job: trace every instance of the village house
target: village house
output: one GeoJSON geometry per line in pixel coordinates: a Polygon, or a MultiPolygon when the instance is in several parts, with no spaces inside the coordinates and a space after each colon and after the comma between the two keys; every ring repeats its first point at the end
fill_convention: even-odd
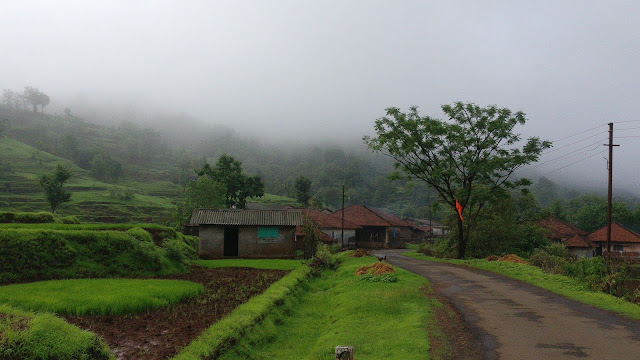
{"type": "Polygon", "coordinates": [[[400,246],[402,243],[420,239],[424,237],[424,231],[418,237],[413,232],[417,227],[413,224],[397,217],[363,205],[354,205],[338,211],[332,214],[339,219],[344,211],[344,219],[360,227],[355,230],[355,246],[365,248],[392,248],[400,246]]]}
{"type": "MultiPolygon", "coordinates": [[[[640,234],[628,229],[617,223],[612,223],[611,230],[611,255],[617,257],[630,259],[632,258],[636,259],[640,258],[640,234]]],[[[599,247],[598,253],[606,254],[607,248],[607,226],[606,226],[590,234],[585,238],[599,247]]]]}
{"type": "MultiPolygon", "coordinates": [[[[302,211],[303,217],[308,216],[320,231],[318,236],[322,242],[328,245],[340,244],[342,248],[350,248],[355,246],[356,230],[361,227],[345,219],[343,224],[342,219],[334,214],[327,214],[321,211],[310,209],[303,209],[302,211]],[[344,228],[344,244],[342,241],[342,231],[344,228]]],[[[301,226],[299,226],[296,232],[296,236],[300,239],[304,237],[304,234],[301,226]]]]}
{"type": "Polygon", "coordinates": [[[570,254],[580,257],[590,258],[596,255],[598,246],[592,242],[587,238],[587,232],[580,229],[575,226],[554,217],[548,217],[537,222],[537,224],[545,229],[545,237],[553,243],[560,243],[566,246],[570,254]]]}
{"type": "Polygon", "coordinates": [[[252,258],[294,258],[296,253],[296,227],[302,225],[303,221],[301,210],[249,210],[227,209],[222,210],[210,209],[194,209],[190,223],[198,227],[199,239],[199,254],[202,259],[213,259],[229,257],[252,258]]]}

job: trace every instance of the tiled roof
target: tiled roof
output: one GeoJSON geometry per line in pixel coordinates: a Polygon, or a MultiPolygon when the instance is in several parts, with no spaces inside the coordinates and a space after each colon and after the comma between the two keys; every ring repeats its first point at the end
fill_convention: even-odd
{"type": "Polygon", "coordinates": [[[581,235],[574,235],[574,236],[563,241],[561,242],[567,247],[588,248],[597,248],[597,245],[588,240],[585,236],[581,235]]]}
{"type": "MultiPolygon", "coordinates": [[[[316,233],[320,241],[327,243],[328,242],[338,242],[338,240],[333,238],[325,233],[319,229],[316,229],[316,233]]],[[[304,237],[305,234],[302,226],[297,226],[296,229],[296,236],[299,237],[304,237]]]]}
{"type": "Polygon", "coordinates": [[[303,225],[302,212],[299,210],[252,210],[226,209],[222,210],[210,209],[195,209],[192,214],[190,223],[200,225],[204,224],[209,225],[242,225],[265,226],[294,226],[303,225]]]}
{"type": "MultiPolygon", "coordinates": [[[[613,222],[611,232],[611,241],[617,243],[640,243],[640,234],[626,228],[616,223],[613,222]]],[[[606,226],[598,230],[587,236],[587,239],[595,243],[606,243],[607,239],[607,228],[606,226]]]]}
{"type": "Polygon", "coordinates": [[[580,229],[575,226],[553,217],[548,217],[550,218],[542,219],[537,222],[541,227],[545,228],[545,237],[553,239],[564,239],[573,237],[575,235],[587,235],[587,232],[580,229]]]}
{"type": "Polygon", "coordinates": [[[361,226],[373,226],[388,227],[392,226],[401,227],[413,227],[414,225],[395,216],[388,214],[376,209],[372,209],[362,205],[354,205],[338,211],[333,214],[333,215],[339,218],[344,210],[344,218],[355,224],[361,226]]]}
{"type": "MultiPolygon", "coordinates": [[[[317,210],[311,209],[302,209],[303,216],[309,216],[313,222],[318,228],[323,229],[342,229],[342,221],[341,217],[333,214],[327,214],[323,212],[317,210]]],[[[344,229],[354,229],[361,227],[347,220],[345,215],[344,224],[344,229]]]]}

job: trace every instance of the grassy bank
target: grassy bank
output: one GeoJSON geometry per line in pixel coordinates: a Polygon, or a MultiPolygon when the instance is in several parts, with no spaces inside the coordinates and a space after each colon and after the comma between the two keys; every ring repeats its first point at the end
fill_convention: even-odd
{"type": "Polygon", "coordinates": [[[71,325],[51,314],[27,312],[12,308],[6,305],[0,305],[0,359],[11,359],[34,360],[47,359],[70,360],[101,360],[114,359],[106,345],[94,334],[71,325]]]}
{"type": "Polygon", "coordinates": [[[0,287],[0,303],[4,303],[26,310],[38,310],[70,315],[115,315],[140,312],[176,303],[185,298],[198,295],[203,289],[202,285],[186,281],[147,279],[76,279],[74,280],[56,280],[22,284],[9,285],[0,287]]]}
{"type": "Polygon", "coordinates": [[[539,268],[534,266],[497,261],[487,261],[482,259],[468,260],[445,260],[428,256],[412,251],[403,254],[418,259],[464,265],[493,272],[537,286],[576,301],[599,308],[617,313],[633,319],[640,320],[640,306],[608,294],[591,290],[587,285],[578,280],[562,275],[545,273],[539,268]]]}
{"type": "Polygon", "coordinates": [[[261,269],[288,270],[293,270],[303,265],[302,260],[278,259],[222,259],[220,260],[198,260],[192,261],[197,265],[210,268],[235,267],[245,267],[261,269]]]}
{"type": "Polygon", "coordinates": [[[241,338],[246,331],[257,324],[275,307],[281,305],[300,283],[306,279],[310,272],[310,268],[302,265],[275,283],[262,294],[253,298],[237,308],[228,316],[213,325],[204,332],[194,341],[173,358],[183,360],[191,360],[215,357],[221,349],[241,338]]]}
{"type": "Polygon", "coordinates": [[[235,345],[223,353],[221,359],[333,359],[335,345],[353,345],[356,359],[429,359],[429,329],[433,329],[432,303],[420,289],[428,283],[424,278],[401,269],[397,269],[397,283],[367,282],[354,275],[359,267],[378,262],[374,257],[352,258],[344,257],[344,262],[336,272],[325,271],[322,276],[306,282],[235,345]]]}

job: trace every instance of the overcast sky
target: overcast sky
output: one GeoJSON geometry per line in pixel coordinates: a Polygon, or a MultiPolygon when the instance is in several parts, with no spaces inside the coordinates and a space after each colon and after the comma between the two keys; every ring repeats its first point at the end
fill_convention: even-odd
{"type": "MultiPolygon", "coordinates": [[[[640,1],[225,1],[0,1],[0,87],[18,90],[29,84],[51,95],[53,105],[79,98],[97,102],[105,101],[161,111],[185,112],[205,122],[228,125],[243,133],[257,134],[266,138],[285,137],[300,139],[333,136],[358,142],[363,134],[371,133],[374,119],[383,115],[385,107],[418,105],[424,114],[440,116],[439,106],[457,100],[504,106],[527,113],[530,122],[520,131],[553,140],[612,121],[640,120],[640,1]]],[[[576,153],[575,161],[596,154],[593,158],[552,174],[558,177],[574,177],[591,168],[583,177],[606,185],[605,161],[595,152],[576,153]]],[[[637,151],[640,138],[624,138],[616,152],[625,186],[638,186],[637,151]]],[[[544,172],[571,163],[559,161],[540,168],[544,172]]],[[[640,122],[620,124],[620,128],[640,127],[640,122]]],[[[628,130],[626,135],[640,135],[640,130],[628,130]]]]}

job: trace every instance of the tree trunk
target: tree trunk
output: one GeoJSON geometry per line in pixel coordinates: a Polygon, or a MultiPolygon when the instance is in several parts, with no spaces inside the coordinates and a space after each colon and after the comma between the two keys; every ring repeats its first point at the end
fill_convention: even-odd
{"type": "Polygon", "coordinates": [[[461,219],[458,217],[458,221],[457,225],[458,231],[458,245],[457,258],[459,259],[463,259],[465,255],[467,242],[467,238],[465,238],[464,233],[463,223],[461,219]]]}

